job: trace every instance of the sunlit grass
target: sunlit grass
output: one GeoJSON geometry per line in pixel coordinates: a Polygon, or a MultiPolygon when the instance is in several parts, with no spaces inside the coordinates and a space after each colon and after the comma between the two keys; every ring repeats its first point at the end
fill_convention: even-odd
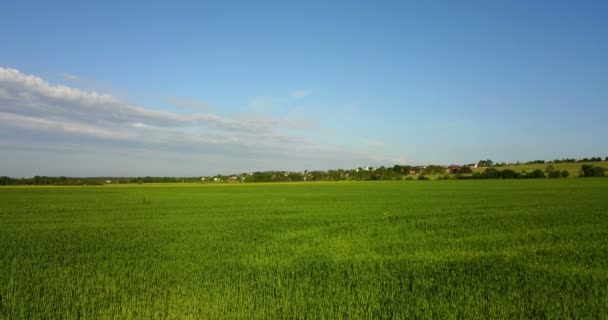
{"type": "Polygon", "coordinates": [[[136,318],[145,319],[224,318],[491,318],[606,318],[608,309],[608,179],[387,182],[273,184],[216,186],[170,186],[30,187],[0,188],[0,316],[8,319],[35,318],[136,318]]]}

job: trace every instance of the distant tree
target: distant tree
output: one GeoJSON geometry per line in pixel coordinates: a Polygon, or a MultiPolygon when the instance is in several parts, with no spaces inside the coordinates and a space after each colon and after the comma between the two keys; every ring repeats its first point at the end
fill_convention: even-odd
{"type": "Polygon", "coordinates": [[[393,170],[390,170],[385,167],[385,166],[381,166],[374,170],[374,173],[373,173],[376,178],[376,180],[391,180],[393,177],[393,170]]]}
{"type": "Polygon", "coordinates": [[[505,169],[501,171],[501,175],[503,179],[514,179],[519,177],[519,174],[513,170],[509,169],[505,169]]]}
{"type": "Polygon", "coordinates": [[[579,172],[579,176],[584,177],[591,177],[592,175],[592,170],[593,166],[589,165],[582,165],[581,167],[581,171],[579,172]]]}
{"type": "Polygon", "coordinates": [[[301,173],[297,172],[290,172],[288,175],[289,181],[294,182],[302,181],[304,180],[304,176],[301,173]]]}
{"type": "Polygon", "coordinates": [[[438,165],[428,165],[426,169],[427,173],[432,174],[441,174],[445,173],[445,167],[438,165]]]}
{"type": "Polygon", "coordinates": [[[456,174],[469,174],[473,172],[471,168],[468,166],[460,166],[460,167],[453,169],[451,173],[456,174]]]}
{"type": "Polygon", "coordinates": [[[430,179],[423,174],[422,174],[420,175],[419,175],[417,180],[428,180],[430,179]]]}
{"type": "Polygon", "coordinates": [[[331,170],[327,171],[327,175],[330,181],[339,181],[344,179],[343,172],[344,171],[340,169],[338,170],[331,170]]]}
{"type": "Polygon", "coordinates": [[[531,161],[525,163],[527,164],[543,164],[546,162],[543,160],[535,160],[531,161]]]}
{"type": "Polygon", "coordinates": [[[312,171],[308,173],[312,176],[312,180],[315,181],[321,181],[328,180],[328,176],[326,172],[320,171],[312,171]]]}
{"type": "Polygon", "coordinates": [[[589,165],[582,165],[580,175],[582,177],[602,177],[606,176],[606,169],[602,167],[589,165]]]}
{"type": "Polygon", "coordinates": [[[488,159],[486,160],[480,160],[478,163],[478,167],[489,167],[493,166],[494,162],[492,160],[488,159]]]}
{"type": "Polygon", "coordinates": [[[527,178],[544,178],[546,177],[545,173],[541,170],[539,169],[537,169],[531,172],[526,175],[527,178]]]}
{"type": "Polygon", "coordinates": [[[546,168],[545,172],[549,178],[561,178],[562,176],[562,172],[559,172],[561,171],[555,169],[553,165],[548,165],[546,168]]]}
{"type": "Polygon", "coordinates": [[[404,175],[408,175],[411,168],[411,166],[403,165],[394,165],[392,169],[393,173],[398,176],[399,174],[404,175]]]}
{"type": "MultiPolygon", "coordinates": [[[[482,179],[486,178],[483,173],[478,172],[474,172],[471,176],[470,178],[473,179],[482,179]]],[[[458,175],[457,178],[459,178],[463,179],[467,176],[458,175]]]]}
{"type": "Polygon", "coordinates": [[[483,176],[486,178],[491,179],[496,179],[501,178],[501,172],[498,170],[494,168],[488,168],[483,172],[483,176]]]}
{"type": "Polygon", "coordinates": [[[569,176],[569,172],[567,170],[563,170],[561,173],[561,174],[563,178],[567,178],[569,176]]]}

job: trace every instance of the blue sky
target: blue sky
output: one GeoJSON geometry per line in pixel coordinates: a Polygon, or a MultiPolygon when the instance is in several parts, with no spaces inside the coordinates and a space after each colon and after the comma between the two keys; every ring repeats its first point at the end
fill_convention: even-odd
{"type": "Polygon", "coordinates": [[[197,175],[275,169],[301,170],[357,167],[368,165],[466,163],[488,158],[508,161],[608,155],[605,127],[608,119],[608,4],[604,1],[517,1],[407,2],[363,1],[191,2],[152,4],[145,2],[42,2],[15,1],[4,4],[0,21],[0,138],[2,175],[197,175]]]}

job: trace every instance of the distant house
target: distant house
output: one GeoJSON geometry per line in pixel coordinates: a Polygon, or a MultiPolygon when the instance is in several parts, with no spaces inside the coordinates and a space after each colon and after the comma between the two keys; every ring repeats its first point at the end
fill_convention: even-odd
{"type": "Polygon", "coordinates": [[[231,176],[228,178],[228,182],[238,182],[239,180],[240,179],[236,176],[231,176]]]}
{"type": "Polygon", "coordinates": [[[426,168],[425,166],[421,166],[419,167],[414,167],[409,170],[409,175],[416,175],[425,174],[426,172],[426,168]]]}
{"type": "Polygon", "coordinates": [[[458,170],[459,168],[460,170],[460,166],[458,165],[453,164],[449,166],[446,169],[446,173],[453,173],[453,172],[458,170]]]}

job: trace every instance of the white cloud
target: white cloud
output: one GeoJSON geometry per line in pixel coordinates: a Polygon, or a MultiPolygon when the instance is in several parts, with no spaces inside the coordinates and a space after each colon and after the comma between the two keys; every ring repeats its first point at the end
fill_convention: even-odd
{"type": "MultiPolygon", "coordinates": [[[[133,105],[107,94],[81,90],[62,85],[51,84],[36,76],[24,74],[14,69],[0,67],[0,140],[3,144],[18,145],[25,147],[43,144],[57,150],[66,145],[106,150],[144,148],[154,150],[159,157],[169,153],[218,155],[215,159],[229,159],[206,164],[207,173],[216,173],[226,169],[225,163],[240,164],[243,172],[252,169],[250,164],[267,165],[267,169],[300,168],[313,166],[317,168],[346,167],[350,164],[354,166],[371,161],[375,163],[382,161],[383,156],[354,152],[338,146],[312,143],[305,132],[319,132],[319,126],[300,119],[279,118],[260,114],[242,114],[230,117],[209,113],[180,114],[133,105]],[[294,130],[298,130],[303,134],[293,134],[294,130]]],[[[192,174],[200,173],[192,168],[192,174]]],[[[255,103],[264,103],[259,98],[255,103]]],[[[162,174],[157,171],[148,174],[162,174]]]]}
{"type": "Polygon", "coordinates": [[[118,132],[114,130],[106,130],[86,124],[81,123],[60,121],[49,119],[19,115],[11,113],[0,112],[0,124],[5,128],[27,129],[27,130],[51,133],[55,132],[58,133],[77,134],[101,138],[118,139],[125,139],[130,137],[123,132],[118,132]]]}
{"type": "Polygon", "coordinates": [[[9,102],[3,101],[2,110],[15,113],[36,116],[43,115],[47,117],[51,116],[74,120],[115,123],[113,124],[140,122],[152,125],[169,127],[180,126],[207,126],[222,130],[233,130],[251,132],[271,131],[274,123],[255,121],[238,121],[209,113],[200,113],[185,115],[178,114],[166,111],[151,109],[126,103],[116,99],[110,95],[94,92],[87,92],[61,85],[52,85],[37,77],[23,74],[15,69],[0,68],[0,88],[4,89],[9,97],[17,97],[18,101],[9,102]]]}
{"type": "Polygon", "coordinates": [[[10,97],[7,89],[3,88],[0,88],[0,99],[9,99],[10,97]]]}

